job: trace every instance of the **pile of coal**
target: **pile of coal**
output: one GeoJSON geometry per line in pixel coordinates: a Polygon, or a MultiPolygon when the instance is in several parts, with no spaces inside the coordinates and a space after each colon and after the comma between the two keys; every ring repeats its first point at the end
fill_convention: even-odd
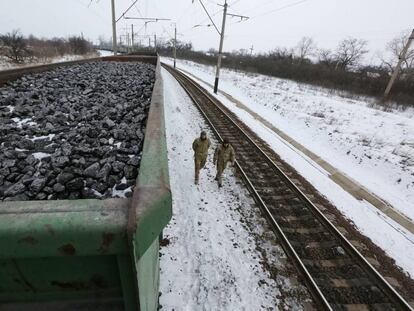
{"type": "Polygon", "coordinates": [[[139,170],[146,124],[155,77],[155,67],[149,64],[126,62],[92,62],[58,69],[38,74],[27,75],[0,88],[0,200],[41,200],[126,197],[131,195],[139,170]]]}

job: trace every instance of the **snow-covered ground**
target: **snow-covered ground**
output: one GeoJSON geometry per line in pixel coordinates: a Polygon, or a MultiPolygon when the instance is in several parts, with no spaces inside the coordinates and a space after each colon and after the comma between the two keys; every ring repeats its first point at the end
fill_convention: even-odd
{"type": "MultiPolygon", "coordinates": [[[[220,88],[229,93],[258,114],[304,145],[309,149],[389,202],[409,217],[414,218],[414,110],[386,112],[370,107],[368,103],[360,100],[341,97],[326,90],[287,80],[224,69],[221,75],[220,88]]],[[[263,139],[288,163],[292,166],[324,195],[347,217],[353,221],[359,230],[387,252],[405,271],[414,277],[414,235],[386,216],[367,202],[357,200],[329,178],[327,172],[316,163],[281,139],[278,135],[225,97],[219,93],[218,98],[235,113],[263,139]]],[[[187,61],[179,60],[178,67],[190,72],[205,81],[214,81],[214,68],[187,61]]]]}
{"type": "Polygon", "coordinates": [[[97,50],[97,51],[100,55],[101,56],[103,57],[108,56],[112,56],[113,54],[113,52],[105,50],[97,50]]]}
{"type": "MultiPolygon", "coordinates": [[[[44,61],[42,61],[31,63],[17,64],[9,62],[7,59],[3,58],[0,57],[0,71],[3,70],[13,69],[31,66],[46,64],[63,62],[68,61],[73,61],[88,58],[97,57],[100,55],[94,54],[90,54],[86,55],[67,55],[60,57],[50,58],[44,61]]],[[[101,54],[101,56],[108,56],[106,54],[107,53],[103,53],[104,55],[101,54]]],[[[106,51],[101,51],[104,52],[106,51]]]]}
{"type": "MultiPolygon", "coordinates": [[[[167,137],[170,176],[173,198],[173,219],[164,232],[164,238],[169,239],[169,245],[161,247],[161,260],[160,303],[163,310],[275,310],[275,308],[286,308],[290,310],[301,310],[294,298],[282,299],[283,293],[292,290],[289,278],[281,275],[275,281],[260,263],[264,260],[259,250],[254,235],[266,237],[266,231],[260,224],[258,212],[253,211],[253,202],[236,180],[231,169],[227,170],[224,187],[219,190],[214,179],[215,170],[212,161],[213,148],[210,149],[207,166],[201,173],[199,186],[194,185],[194,169],[192,143],[202,130],[207,130],[214,146],[217,144],[200,114],[185,92],[168,72],[162,70],[164,82],[167,137]],[[246,213],[256,218],[253,222],[253,230],[246,223],[246,213]]],[[[280,247],[266,242],[267,260],[271,260],[271,266],[282,268],[284,255],[280,247]]]]}
{"type": "MultiPolygon", "coordinates": [[[[334,95],[332,91],[286,80],[262,75],[246,73],[223,69],[221,77],[220,88],[234,96],[254,111],[341,171],[357,181],[414,220],[414,109],[386,112],[370,107],[367,101],[334,95]]],[[[179,67],[189,71],[206,81],[214,81],[214,68],[187,61],[179,60],[179,67]]]]}

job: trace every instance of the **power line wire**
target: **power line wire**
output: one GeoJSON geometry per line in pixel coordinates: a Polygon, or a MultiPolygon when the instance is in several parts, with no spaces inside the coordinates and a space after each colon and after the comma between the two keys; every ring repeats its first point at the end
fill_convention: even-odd
{"type": "MultiPolygon", "coordinates": [[[[276,2],[273,0],[269,0],[264,3],[257,5],[253,6],[255,7],[251,7],[248,9],[244,10],[239,14],[245,14],[246,12],[250,12],[250,13],[270,4],[270,3],[274,4],[276,2]]],[[[234,6],[234,3],[233,4],[234,6]]]]}
{"type": "MultiPolygon", "coordinates": [[[[194,30],[194,28],[192,25],[191,27],[187,28],[181,31],[184,31],[182,32],[190,31],[194,30]]],[[[221,8],[220,10],[219,10],[212,14],[210,15],[213,17],[222,12],[221,8]]],[[[205,23],[205,22],[209,20],[209,18],[206,18],[204,19],[200,22],[197,24],[201,25],[205,23]]]]}
{"type": "MultiPolygon", "coordinates": [[[[191,3],[183,10],[183,14],[176,20],[176,23],[179,24],[179,23],[182,19],[182,18],[188,14],[187,10],[194,4],[192,3],[191,3]]],[[[193,7],[194,9],[194,6],[193,7]]]]}
{"type": "MultiPolygon", "coordinates": [[[[105,23],[108,21],[105,18],[96,11],[93,9],[88,6],[90,5],[87,5],[81,1],[79,0],[75,0],[77,1],[79,5],[83,6],[85,8],[90,9],[90,12],[97,17],[102,20],[103,23],[105,23]]],[[[99,2],[98,0],[97,2],[99,2]]]]}
{"type": "Polygon", "coordinates": [[[235,1],[229,4],[229,6],[232,6],[241,1],[242,0],[235,0],[235,1]]]}
{"type": "MultiPolygon", "coordinates": [[[[142,17],[142,15],[139,9],[136,4],[135,2],[134,5],[134,6],[140,16],[142,17]]],[[[130,0],[132,1],[134,0],[130,0]]]]}
{"type": "Polygon", "coordinates": [[[117,22],[124,17],[127,12],[139,1],[137,0],[135,0],[128,8],[128,9],[121,14],[121,16],[115,21],[117,22]]]}
{"type": "Polygon", "coordinates": [[[283,6],[273,10],[266,12],[262,14],[257,15],[252,17],[251,19],[268,15],[278,11],[298,5],[305,2],[310,1],[308,0],[303,0],[287,5],[283,6]]]}
{"type": "Polygon", "coordinates": [[[199,0],[199,1],[207,15],[208,15],[209,18],[216,30],[219,35],[220,35],[220,32],[217,27],[210,15],[208,11],[204,5],[202,1],[203,0],[199,0]]]}

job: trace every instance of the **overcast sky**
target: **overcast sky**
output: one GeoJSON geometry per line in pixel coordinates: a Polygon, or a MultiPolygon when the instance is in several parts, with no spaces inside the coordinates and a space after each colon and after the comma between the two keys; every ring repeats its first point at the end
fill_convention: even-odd
{"type": "MultiPolygon", "coordinates": [[[[409,0],[229,0],[229,13],[247,15],[251,19],[241,23],[235,18],[228,18],[224,48],[227,51],[254,46],[254,52],[267,51],[277,47],[294,47],[302,36],[312,36],[319,47],[334,48],[341,39],[351,36],[368,40],[371,53],[366,61],[369,62],[378,52],[383,51],[387,42],[402,31],[408,31],[414,27],[414,0],[409,0]]],[[[32,34],[43,37],[65,37],[69,35],[83,33],[85,37],[95,41],[101,36],[111,38],[111,15],[110,0],[93,0],[89,6],[90,0],[0,0],[0,33],[8,32],[14,29],[20,29],[23,34],[32,34]]],[[[139,0],[136,6],[130,10],[127,16],[138,17],[145,16],[152,17],[169,18],[177,22],[180,40],[191,41],[196,49],[218,48],[219,36],[213,27],[201,27],[193,28],[194,25],[206,25],[210,23],[198,0],[166,0],[139,0]]],[[[169,38],[173,33],[171,22],[161,22],[148,24],[146,30],[142,21],[134,21],[135,29],[140,31],[141,35],[157,33],[158,37],[169,38]]],[[[217,3],[224,3],[224,0],[203,0],[219,29],[222,17],[222,8],[217,3]]],[[[117,17],[121,15],[133,1],[129,0],[116,0],[117,17]]],[[[125,27],[131,28],[131,20],[121,20],[118,24],[119,33],[125,33],[125,27]]]]}

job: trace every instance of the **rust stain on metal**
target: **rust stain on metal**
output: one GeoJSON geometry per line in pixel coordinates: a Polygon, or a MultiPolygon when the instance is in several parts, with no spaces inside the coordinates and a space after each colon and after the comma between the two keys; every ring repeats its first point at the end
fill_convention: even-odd
{"type": "Polygon", "coordinates": [[[103,289],[108,287],[108,285],[105,280],[103,276],[96,274],[91,277],[89,282],[81,281],[77,280],[71,281],[61,281],[55,280],[51,281],[50,285],[57,287],[61,290],[64,291],[78,291],[85,290],[93,288],[103,289]]]}
{"type": "Polygon", "coordinates": [[[107,253],[110,246],[113,242],[115,239],[115,234],[111,233],[104,233],[103,232],[101,245],[98,251],[102,254],[103,254],[107,253]]]}
{"type": "Polygon", "coordinates": [[[70,256],[74,256],[76,254],[76,250],[74,246],[73,245],[69,243],[62,246],[58,249],[61,254],[70,256]]]}
{"type": "Polygon", "coordinates": [[[83,290],[88,288],[88,287],[84,282],[80,281],[65,282],[57,281],[51,281],[51,285],[60,288],[61,290],[68,291],[74,291],[72,290],[78,291],[83,290]]]}
{"type": "Polygon", "coordinates": [[[49,224],[45,224],[44,227],[45,227],[49,234],[54,235],[55,235],[55,231],[53,227],[49,224]]]}
{"type": "Polygon", "coordinates": [[[37,244],[39,242],[36,239],[31,236],[27,236],[19,240],[19,243],[23,243],[33,245],[37,244]]]}

